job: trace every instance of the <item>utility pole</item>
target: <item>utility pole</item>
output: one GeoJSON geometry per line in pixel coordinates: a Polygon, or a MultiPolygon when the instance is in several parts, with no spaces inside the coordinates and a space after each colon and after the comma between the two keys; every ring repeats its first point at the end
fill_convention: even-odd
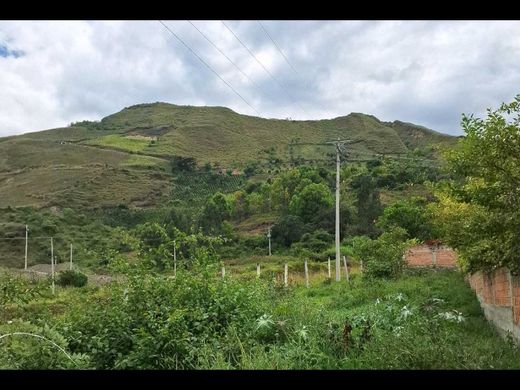
{"type": "Polygon", "coordinates": [[[28,225],[26,225],[25,228],[26,232],[25,233],[25,265],[24,269],[27,270],[28,266],[28,225]]]}
{"type": "Polygon", "coordinates": [[[338,136],[338,140],[336,144],[336,190],[335,225],[335,236],[336,258],[336,282],[340,281],[340,260],[340,211],[340,207],[339,209],[340,201],[340,140],[338,136]]]}
{"type": "Polygon", "coordinates": [[[267,234],[269,245],[269,256],[273,255],[271,253],[271,227],[269,227],[268,230],[268,234],[267,234]]]}
{"type": "Polygon", "coordinates": [[[53,243],[53,239],[51,236],[50,240],[51,246],[51,270],[52,286],[52,290],[53,296],[55,293],[55,289],[54,270],[54,265],[55,267],[54,258],[53,243]]]}
{"type": "Polygon", "coordinates": [[[341,267],[340,244],[340,163],[341,165],[340,157],[340,153],[346,153],[346,145],[358,143],[364,141],[362,139],[352,140],[342,140],[338,137],[337,141],[328,141],[324,143],[300,143],[297,145],[334,145],[336,149],[336,193],[335,216],[335,238],[336,260],[336,281],[340,281],[341,277],[341,267]]]}

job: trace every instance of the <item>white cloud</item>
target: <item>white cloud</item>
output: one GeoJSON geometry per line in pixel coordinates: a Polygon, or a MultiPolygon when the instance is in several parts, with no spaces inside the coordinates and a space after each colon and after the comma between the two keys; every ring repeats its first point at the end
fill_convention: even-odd
{"type": "MultiPolygon", "coordinates": [[[[364,112],[386,120],[400,120],[414,122],[441,131],[460,134],[460,113],[484,114],[486,108],[497,106],[520,92],[520,21],[497,22],[475,21],[454,22],[398,21],[378,22],[264,21],[264,25],[297,70],[299,76],[294,73],[255,21],[226,22],[298,102],[293,102],[265,72],[219,21],[193,21],[196,25],[260,87],[260,91],[244,77],[186,21],[165,22],[249,102],[265,117],[324,118],[345,115],[351,112],[364,112]]],[[[34,22],[0,22],[0,47],[8,48],[0,53],[0,136],[61,126],[83,119],[99,119],[132,104],[161,101],[177,104],[228,106],[238,112],[251,115],[255,112],[235,95],[156,21],[34,22]],[[7,50],[24,52],[22,56],[7,55],[7,50]]]]}

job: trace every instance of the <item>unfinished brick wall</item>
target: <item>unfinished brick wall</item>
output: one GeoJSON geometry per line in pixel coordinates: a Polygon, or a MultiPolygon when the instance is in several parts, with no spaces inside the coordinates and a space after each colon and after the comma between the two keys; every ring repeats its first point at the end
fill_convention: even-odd
{"type": "Polygon", "coordinates": [[[513,315],[514,319],[514,323],[520,326],[520,276],[515,276],[511,275],[511,281],[512,301],[513,315]]]}
{"type": "Polygon", "coordinates": [[[408,250],[405,255],[405,260],[409,266],[420,267],[433,266],[445,268],[453,268],[457,266],[457,255],[452,249],[444,246],[434,249],[427,245],[418,245],[408,250]]]}
{"type": "Polygon", "coordinates": [[[471,287],[475,292],[484,309],[486,316],[499,328],[506,331],[511,331],[516,338],[520,340],[520,277],[511,274],[507,268],[503,267],[490,273],[476,272],[468,276],[468,281],[471,287]],[[499,312],[506,313],[499,316],[494,314],[499,312]]]}

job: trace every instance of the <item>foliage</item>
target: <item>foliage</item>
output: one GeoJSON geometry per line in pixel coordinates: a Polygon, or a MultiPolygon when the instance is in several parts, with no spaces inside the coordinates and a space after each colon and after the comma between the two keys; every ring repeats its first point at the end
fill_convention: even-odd
{"type": "Polygon", "coordinates": [[[66,270],[58,273],[57,285],[64,286],[82,287],[86,285],[89,278],[84,274],[78,271],[70,270],[66,270]]]}
{"type": "Polygon", "coordinates": [[[55,330],[45,325],[41,327],[30,323],[17,320],[18,321],[11,321],[6,325],[0,325],[0,364],[0,369],[21,369],[25,370],[44,369],[83,369],[89,367],[89,357],[84,354],[71,353],[67,351],[68,347],[68,342],[63,336],[55,330]]]}
{"type": "Polygon", "coordinates": [[[196,159],[192,157],[178,156],[174,156],[171,158],[171,162],[172,172],[175,173],[178,171],[182,171],[193,172],[197,166],[196,159]]]}
{"type": "Polygon", "coordinates": [[[322,212],[331,208],[333,204],[332,196],[329,188],[324,184],[311,183],[307,185],[300,191],[293,196],[290,202],[289,209],[291,214],[299,216],[306,223],[312,222],[317,220],[322,212]]]}
{"type": "Polygon", "coordinates": [[[378,232],[376,228],[375,223],[381,212],[382,208],[379,198],[379,192],[377,188],[375,180],[370,175],[361,173],[353,178],[351,185],[356,197],[355,205],[356,207],[356,229],[354,230],[354,234],[361,235],[367,235],[374,238],[378,232]]]}
{"type": "Polygon", "coordinates": [[[271,231],[272,235],[272,240],[278,244],[282,246],[288,247],[294,242],[299,240],[304,233],[308,231],[308,229],[300,217],[291,215],[287,215],[285,216],[281,216],[276,222],[271,231]]]}
{"type": "Polygon", "coordinates": [[[222,224],[225,220],[230,218],[232,209],[229,201],[224,194],[218,192],[209,198],[202,211],[200,219],[200,224],[206,233],[221,233],[222,224]]]}
{"type": "Polygon", "coordinates": [[[422,241],[436,238],[434,235],[432,223],[429,220],[433,217],[428,214],[424,198],[415,198],[407,200],[399,200],[388,206],[383,210],[383,214],[378,218],[377,226],[385,230],[395,226],[405,229],[409,238],[416,238],[422,241]]]}
{"type": "Polygon", "coordinates": [[[441,199],[441,204],[435,210],[439,215],[438,224],[444,239],[449,245],[457,249],[462,259],[467,263],[467,271],[488,270],[501,266],[507,266],[513,270],[520,270],[520,244],[517,238],[520,233],[520,94],[511,103],[503,104],[496,110],[489,110],[485,119],[462,115],[462,127],[467,135],[459,141],[459,147],[446,154],[454,179],[438,187],[438,195],[441,199]]]}
{"type": "Polygon", "coordinates": [[[394,278],[402,274],[405,263],[403,256],[406,249],[414,244],[414,240],[406,240],[407,234],[405,230],[399,227],[395,227],[385,232],[378,239],[371,239],[365,236],[355,237],[351,241],[353,256],[359,260],[363,260],[365,269],[364,273],[367,277],[384,278],[394,278]]]}
{"type": "Polygon", "coordinates": [[[334,236],[324,230],[320,229],[310,233],[306,233],[302,235],[300,242],[292,244],[292,248],[295,248],[296,246],[307,249],[314,253],[318,253],[323,251],[327,249],[334,241],[334,236]]]}

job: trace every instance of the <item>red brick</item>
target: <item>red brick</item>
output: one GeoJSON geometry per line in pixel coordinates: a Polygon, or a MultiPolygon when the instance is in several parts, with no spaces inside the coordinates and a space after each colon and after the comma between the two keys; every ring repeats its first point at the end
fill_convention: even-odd
{"type": "Polygon", "coordinates": [[[515,324],[520,326],[520,276],[517,276],[511,275],[512,295],[513,316],[515,324]]]}

